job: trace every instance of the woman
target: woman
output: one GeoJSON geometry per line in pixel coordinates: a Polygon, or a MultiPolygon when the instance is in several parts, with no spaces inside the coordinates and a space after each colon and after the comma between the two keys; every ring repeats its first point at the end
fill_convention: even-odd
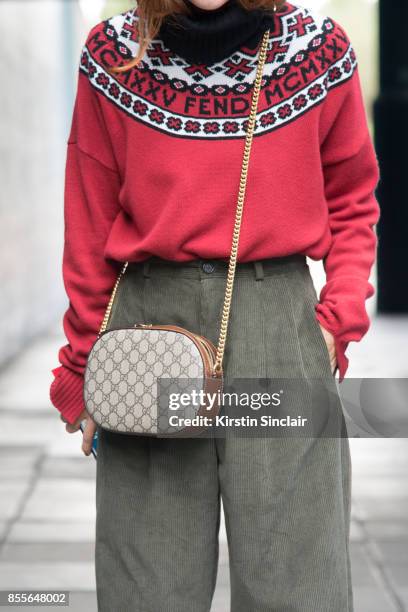
{"type": "MultiPolygon", "coordinates": [[[[81,58],[75,107],[68,143],[65,192],[64,280],[70,303],[63,322],[68,344],[61,348],[50,395],[70,433],[77,432],[82,419],[88,419],[82,449],[88,456],[96,426],[84,410],[82,375],[91,346],[95,341],[121,262],[131,261],[117,293],[108,326],[125,327],[140,321],[181,325],[216,342],[223,298],[245,134],[260,41],[269,28],[269,39],[250,166],[224,367],[226,378],[331,378],[337,369],[342,380],[349,364],[345,354],[349,341],[359,341],[369,327],[364,301],[374,293],[368,279],[375,255],[378,208],[374,193],[380,175],[364,109],[355,53],[343,28],[333,20],[293,4],[269,0],[139,0],[139,7],[98,24],[89,32],[81,58]],[[318,301],[304,257],[324,261],[327,280],[318,301]]],[[[175,440],[128,436],[99,430],[97,476],[96,571],[99,611],[209,612],[217,569],[220,494],[223,500],[229,546],[232,612],[353,611],[348,545],[350,501],[350,459],[347,438],[340,435],[328,439],[259,437],[175,440]]]]}

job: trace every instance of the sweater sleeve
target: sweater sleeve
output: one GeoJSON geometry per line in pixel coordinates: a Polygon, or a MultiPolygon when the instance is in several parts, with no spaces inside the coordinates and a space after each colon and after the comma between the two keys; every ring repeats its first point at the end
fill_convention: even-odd
{"type": "Polygon", "coordinates": [[[370,323],[365,306],[365,300],[373,295],[374,290],[369,281],[371,268],[375,260],[377,240],[374,227],[379,217],[379,206],[375,196],[375,191],[379,178],[379,166],[369,131],[357,64],[354,71],[347,81],[329,91],[321,115],[320,128],[322,169],[329,216],[329,224],[332,237],[331,247],[324,260],[326,283],[321,292],[319,302],[316,306],[316,317],[320,324],[334,335],[340,382],[346,373],[348,362],[345,352],[350,341],[359,341],[367,331],[370,323]]]}
{"type": "Polygon", "coordinates": [[[67,342],[59,351],[59,366],[52,370],[55,377],[50,388],[50,400],[68,422],[74,423],[84,409],[83,394],[83,374],[90,349],[97,336],[118,271],[118,265],[104,258],[105,244],[113,222],[119,211],[120,179],[98,93],[91,84],[82,62],[78,76],[76,96],[70,132],[67,143],[64,192],[64,246],[62,268],[63,280],[69,303],[63,318],[63,326],[67,342]]]}

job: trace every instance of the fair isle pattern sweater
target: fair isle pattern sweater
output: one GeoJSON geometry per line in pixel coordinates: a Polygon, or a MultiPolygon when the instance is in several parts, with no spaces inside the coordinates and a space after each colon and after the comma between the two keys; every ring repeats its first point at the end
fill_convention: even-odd
{"type": "MultiPolygon", "coordinates": [[[[59,350],[60,366],[53,370],[55,377],[50,390],[51,400],[68,422],[74,422],[83,410],[83,374],[90,349],[96,338],[120,265],[125,260],[141,261],[152,255],[179,261],[201,258],[228,258],[231,239],[245,133],[259,50],[243,46],[213,66],[192,64],[168,48],[158,37],[151,42],[141,64],[124,73],[111,75],[106,68],[124,63],[137,53],[137,8],[98,23],[89,33],[80,58],[77,93],[67,148],[65,195],[65,242],[62,273],[70,304],[64,316],[64,329],[68,343],[59,350]]],[[[349,364],[345,352],[350,341],[359,341],[370,326],[364,301],[374,293],[368,279],[377,248],[374,228],[380,212],[374,193],[379,179],[379,168],[367,124],[355,52],[344,29],[332,19],[288,2],[275,16],[275,27],[271,28],[251,158],[239,253],[240,262],[300,253],[325,263],[326,282],[316,306],[316,319],[334,335],[341,380],[349,364]]]]}

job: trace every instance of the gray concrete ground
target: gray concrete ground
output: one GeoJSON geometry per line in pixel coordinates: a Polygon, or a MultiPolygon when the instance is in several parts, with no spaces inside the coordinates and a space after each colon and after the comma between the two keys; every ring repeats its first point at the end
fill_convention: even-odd
{"type": "MultiPolygon", "coordinates": [[[[48,400],[48,389],[51,378],[50,369],[56,366],[57,348],[64,342],[59,332],[52,332],[36,341],[0,374],[0,589],[63,589],[71,591],[71,611],[82,612],[96,610],[93,557],[94,519],[94,489],[95,461],[81,455],[79,449],[80,434],[68,436],[48,400]]],[[[356,612],[401,612],[408,609],[408,488],[406,482],[408,463],[408,441],[403,439],[360,439],[351,441],[353,459],[353,517],[351,545],[356,612]]],[[[408,377],[408,319],[379,318],[374,321],[371,332],[362,344],[353,346],[350,352],[351,362],[350,375],[378,377],[393,376],[408,377]]],[[[224,525],[220,532],[221,549],[218,579],[212,612],[229,612],[228,556],[224,525]]]]}

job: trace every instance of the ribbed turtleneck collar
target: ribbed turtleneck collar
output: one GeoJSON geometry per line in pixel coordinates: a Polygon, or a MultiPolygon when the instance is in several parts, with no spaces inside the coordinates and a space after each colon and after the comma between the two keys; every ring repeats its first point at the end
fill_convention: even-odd
{"type": "Polygon", "coordinates": [[[201,9],[188,0],[183,0],[190,9],[189,14],[174,14],[165,18],[161,27],[159,35],[167,47],[191,63],[211,65],[227,57],[240,47],[244,45],[254,49],[260,41],[263,32],[268,28],[274,31],[276,21],[273,12],[260,9],[245,10],[237,0],[229,0],[219,8],[211,10],[201,9]]]}

